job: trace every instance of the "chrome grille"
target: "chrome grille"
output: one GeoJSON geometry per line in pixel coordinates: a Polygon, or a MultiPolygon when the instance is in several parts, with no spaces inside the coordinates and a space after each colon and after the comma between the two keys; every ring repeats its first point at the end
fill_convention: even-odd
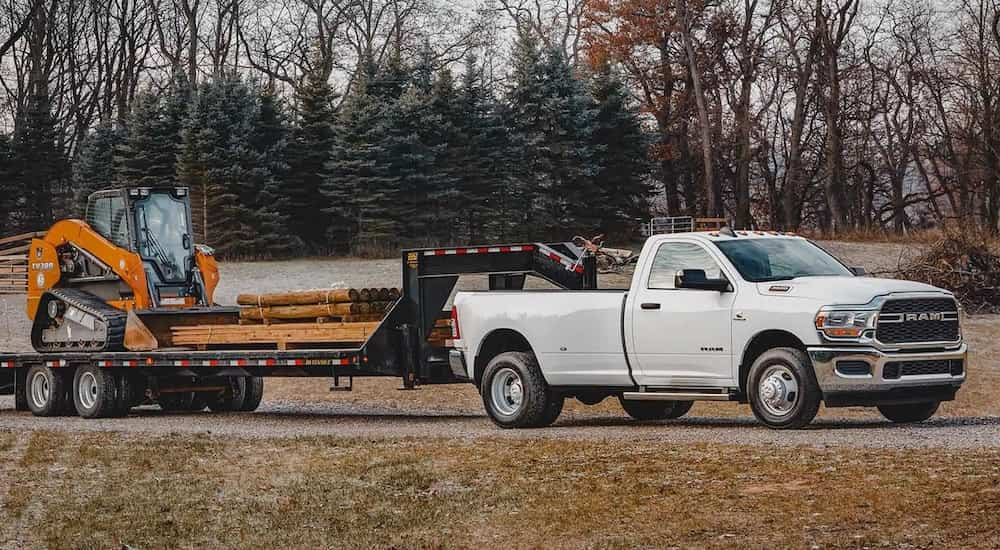
{"type": "Polygon", "coordinates": [[[953,342],[959,340],[959,324],[957,303],[951,298],[922,298],[918,299],[900,299],[887,301],[880,310],[876,332],[876,339],[880,342],[890,344],[932,342],[953,342]]]}

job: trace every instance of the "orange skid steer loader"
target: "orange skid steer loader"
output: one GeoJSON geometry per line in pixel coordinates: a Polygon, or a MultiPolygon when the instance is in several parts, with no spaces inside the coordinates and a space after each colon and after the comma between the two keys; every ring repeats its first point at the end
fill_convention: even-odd
{"type": "Polygon", "coordinates": [[[41,238],[32,239],[28,254],[27,314],[33,321],[31,337],[33,347],[39,352],[150,350],[171,347],[171,327],[198,324],[232,324],[238,322],[238,309],[216,306],[212,297],[219,280],[219,270],[210,248],[192,243],[190,196],[186,187],[164,188],[132,188],[98,191],[89,197],[85,221],[73,219],[59,221],[41,238]]]}

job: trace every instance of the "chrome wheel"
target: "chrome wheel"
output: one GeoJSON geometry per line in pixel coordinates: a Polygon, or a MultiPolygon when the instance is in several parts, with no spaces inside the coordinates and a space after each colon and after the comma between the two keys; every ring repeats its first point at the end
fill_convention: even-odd
{"type": "Polygon", "coordinates": [[[86,409],[90,409],[94,408],[97,402],[98,394],[98,382],[94,374],[90,372],[85,372],[80,376],[78,390],[79,401],[86,409]]]}
{"type": "Polygon", "coordinates": [[[759,380],[758,393],[761,404],[768,413],[777,417],[789,415],[795,408],[800,396],[799,386],[791,369],[781,364],[775,364],[767,367],[759,380]]]}
{"type": "Polygon", "coordinates": [[[521,378],[515,370],[506,367],[499,370],[494,376],[491,383],[491,400],[497,413],[506,416],[514,416],[522,406],[524,398],[524,388],[521,378]]]}
{"type": "Polygon", "coordinates": [[[49,380],[44,372],[35,372],[30,381],[30,397],[33,405],[38,409],[46,407],[50,400],[51,396],[51,389],[49,380]]]}

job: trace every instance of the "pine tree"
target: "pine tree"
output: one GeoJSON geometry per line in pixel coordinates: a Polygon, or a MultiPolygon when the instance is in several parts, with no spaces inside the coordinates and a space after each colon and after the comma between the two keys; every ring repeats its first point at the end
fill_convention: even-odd
{"type": "Polygon", "coordinates": [[[83,142],[73,168],[74,196],[72,214],[81,218],[85,215],[88,197],[94,192],[115,185],[116,177],[114,162],[114,156],[117,149],[125,143],[125,136],[122,128],[109,122],[103,122],[94,128],[87,136],[83,142]]]}
{"type": "Polygon", "coordinates": [[[182,146],[178,164],[180,180],[192,190],[192,195],[202,196],[207,212],[211,213],[206,219],[201,238],[224,257],[245,257],[262,255],[254,246],[255,227],[251,209],[246,206],[256,200],[253,182],[261,177],[258,171],[262,169],[257,162],[251,143],[257,113],[253,93],[235,75],[221,75],[200,85],[182,129],[182,146]]]}
{"type": "Polygon", "coordinates": [[[509,97],[513,159],[517,164],[518,182],[508,186],[504,198],[514,207],[509,210],[526,213],[521,220],[521,238],[561,238],[568,234],[590,232],[596,227],[600,192],[595,180],[599,147],[592,142],[596,113],[589,95],[580,80],[575,77],[562,51],[554,48],[540,49],[536,38],[529,33],[519,35],[514,52],[514,85],[509,97]]]}
{"type": "Polygon", "coordinates": [[[320,74],[311,73],[307,75],[305,84],[297,91],[297,123],[293,131],[287,154],[290,171],[285,186],[286,208],[283,214],[289,219],[292,232],[314,250],[324,250],[330,247],[325,241],[331,222],[325,212],[330,207],[320,192],[326,164],[334,145],[335,133],[333,123],[335,119],[334,92],[320,74]]]}
{"type": "Polygon", "coordinates": [[[510,168],[508,136],[497,100],[483,82],[477,59],[471,55],[466,59],[462,82],[458,93],[457,120],[457,145],[454,149],[455,158],[452,162],[456,168],[456,192],[466,206],[458,212],[463,238],[472,243],[495,239],[504,240],[503,228],[509,215],[502,200],[502,191],[509,182],[507,174],[510,168]]]}
{"type": "MultiPolygon", "coordinates": [[[[143,93],[136,98],[126,124],[127,140],[117,149],[115,160],[118,185],[125,187],[157,187],[177,185],[177,159],[181,142],[181,129],[192,98],[192,92],[183,72],[176,72],[168,89],[163,94],[143,93]]],[[[204,222],[203,203],[199,209],[197,198],[192,196],[195,212],[200,214],[194,216],[196,229],[204,222]]]]}
{"type": "Polygon", "coordinates": [[[290,231],[285,182],[289,175],[289,167],[286,160],[289,132],[288,118],[282,100],[275,94],[273,89],[261,89],[256,96],[258,106],[251,143],[261,169],[258,178],[254,180],[254,202],[251,206],[256,231],[254,247],[268,257],[283,257],[301,253],[302,241],[290,231]]]}
{"type": "Polygon", "coordinates": [[[10,220],[16,204],[16,191],[14,177],[13,156],[12,145],[10,137],[4,134],[0,134],[0,219],[10,220]]]}
{"type": "Polygon", "coordinates": [[[68,165],[58,141],[58,134],[46,83],[30,83],[31,91],[25,106],[15,117],[15,127],[11,148],[12,196],[8,198],[13,204],[13,215],[7,221],[18,231],[38,231],[48,229],[55,217],[57,208],[63,198],[56,193],[64,187],[69,175],[68,165]]]}
{"type": "Polygon", "coordinates": [[[632,238],[632,228],[637,227],[633,220],[649,217],[648,199],[653,191],[646,178],[649,170],[646,153],[648,141],[642,130],[637,109],[631,104],[625,85],[608,63],[597,68],[592,84],[592,94],[598,106],[593,141],[600,150],[596,181],[600,184],[601,196],[599,213],[601,217],[599,225],[602,233],[619,238],[632,238]]]}

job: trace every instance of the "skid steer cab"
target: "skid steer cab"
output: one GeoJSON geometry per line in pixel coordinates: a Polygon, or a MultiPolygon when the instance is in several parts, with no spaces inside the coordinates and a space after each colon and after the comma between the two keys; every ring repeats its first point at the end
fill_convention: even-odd
{"type": "Polygon", "coordinates": [[[184,187],[139,187],[97,191],[88,198],[85,220],[68,219],[57,222],[43,238],[33,240],[30,251],[27,314],[33,320],[32,341],[37,351],[148,349],[169,345],[171,327],[178,325],[237,322],[236,309],[215,307],[213,296],[220,277],[211,249],[193,243],[189,191],[184,187]],[[132,336],[132,345],[127,345],[128,336],[132,336]]]}

